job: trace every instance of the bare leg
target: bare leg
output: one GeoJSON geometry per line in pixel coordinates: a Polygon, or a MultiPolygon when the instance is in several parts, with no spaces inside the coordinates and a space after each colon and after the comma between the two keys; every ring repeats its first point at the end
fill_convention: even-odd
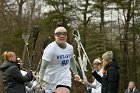
{"type": "Polygon", "coordinates": [[[70,90],[68,88],[62,87],[58,87],[60,88],[57,88],[55,93],[70,93],[70,90]]]}

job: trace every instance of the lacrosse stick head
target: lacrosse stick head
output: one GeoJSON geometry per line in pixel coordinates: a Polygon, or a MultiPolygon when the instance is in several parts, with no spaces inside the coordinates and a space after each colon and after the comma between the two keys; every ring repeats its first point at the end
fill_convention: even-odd
{"type": "Polygon", "coordinates": [[[36,78],[36,80],[37,84],[44,87],[48,85],[49,83],[44,80],[41,78],[40,77],[38,74],[35,78],[36,78]]]}
{"type": "Polygon", "coordinates": [[[77,29],[74,29],[73,34],[74,35],[78,36],[77,29]]]}
{"type": "Polygon", "coordinates": [[[76,41],[80,41],[80,35],[78,31],[76,30],[78,29],[74,29],[73,33],[72,34],[76,37],[74,38],[78,40],[76,41]]]}
{"type": "Polygon", "coordinates": [[[39,27],[40,26],[34,26],[33,29],[33,38],[36,39],[38,38],[38,34],[40,30],[39,27]]]}
{"type": "Polygon", "coordinates": [[[29,41],[30,35],[31,34],[25,33],[22,34],[22,38],[27,46],[28,44],[29,46],[29,41]]]}

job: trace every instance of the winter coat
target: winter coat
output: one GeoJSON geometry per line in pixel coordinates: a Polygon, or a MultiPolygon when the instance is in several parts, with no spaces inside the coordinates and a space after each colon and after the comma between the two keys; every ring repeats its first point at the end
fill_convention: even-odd
{"type": "Polygon", "coordinates": [[[31,71],[29,72],[24,76],[21,75],[23,74],[21,74],[19,65],[15,62],[5,61],[7,60],[5,60],[1,67],[0,68],[0,69],[3,73],[3,79],[4,89],[5,93],[26,93],[25,88],[25,82],[28,82],[32,80],[33,78],[32,72],[31,71]]]}
{"type": "Polygon", "coordinates": [[[140,93],[138,90],[138,89],[135,88],[131,91],[128,89],[125,90],[125,93],[140,93]]]}
{"type": "MultiPolygon", "coordinates": [[[[26,93],[45,93],[45,90],[43,89],[39,89],[35,86],[37,86],[37,82],[39,81],[36,81],[35,77],[34,80],[31,81],[26,83],[26,93]]],[[[22,76],[24,76],[28,73],[27,72],[21,69],[20,71],[21,71],[22,76]]]]}
{"type": "Polygon", "coordinates": [[[92,74],[96,79],[97,80],[102,84],[102,88],[101,93],[118,93],[119,83],[120,76],[118,71],[119,67],[116,61],[112,61],[107,67],[106,70],[106,74],[102,75],[104,76],[102,77],[96,73],[96,72],[95,70],[92,74]]]}

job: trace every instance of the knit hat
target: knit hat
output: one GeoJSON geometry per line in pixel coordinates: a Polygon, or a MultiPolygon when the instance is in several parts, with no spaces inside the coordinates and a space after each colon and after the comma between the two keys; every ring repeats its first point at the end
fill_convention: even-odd
{"type": "Polygon", "coordinates": [[[108,62],[111,62],[113,58],[113,52],[112,51],[108,51],[102,55],[102,58],[108,62]]]}
{"type": "Polygon", "coordinates": [[[98,63],[102,63],[101,62],[98,58],[93,61],[94,64],[98,63]]]}

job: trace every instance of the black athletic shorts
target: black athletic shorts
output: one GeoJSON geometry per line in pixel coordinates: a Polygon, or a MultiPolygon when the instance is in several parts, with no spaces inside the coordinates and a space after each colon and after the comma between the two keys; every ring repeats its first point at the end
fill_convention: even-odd
{"type": "Polygon", "coordinates": [[[63,87],[64,87],[70,90],[70,87],[65,85],[57,85],[56,88],[63,87]]]}

